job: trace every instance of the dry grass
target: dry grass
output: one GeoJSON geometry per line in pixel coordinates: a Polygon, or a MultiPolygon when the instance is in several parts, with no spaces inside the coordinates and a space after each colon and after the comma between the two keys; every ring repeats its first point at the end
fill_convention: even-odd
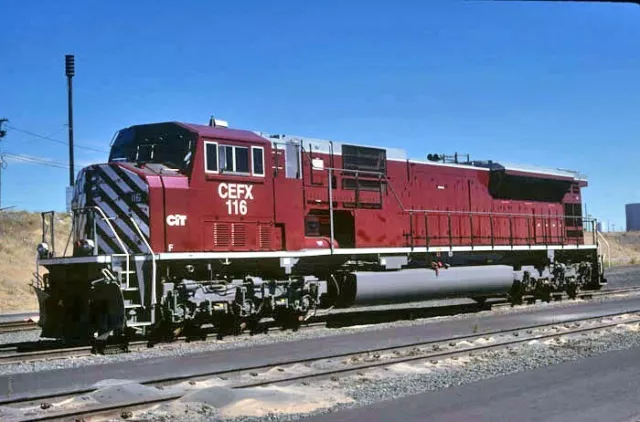
{"type": "MultiPolygon", "coordinates": [[[[39,213],[17,212],[0,212],[0,313],[35,310],[38,308],[35,295],[29,284],[33,278],[32,274],[35,270],[36,247],[41,240],[41,218],[39,213]]],[[[68,237],[71,223],[68,215],[58,214],[55,222],[56,232],[56,252],[61,255],[68,237]]]]}
{"type": "MultiPolygon", "coordinates": [[[[612,266],[623,265],[631,265],[640,264],[640,232],[613,232],[611,233],[602,233],[610,245],[611,263],[612,266]]],[[[607,249],[604,244],[602,246],[602,253],[607,254],[607,249]]]]}

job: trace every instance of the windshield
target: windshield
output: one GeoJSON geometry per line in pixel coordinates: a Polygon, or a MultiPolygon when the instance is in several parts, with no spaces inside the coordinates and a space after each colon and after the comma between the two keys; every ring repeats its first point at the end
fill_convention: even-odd
{"type": "Polygon", "coordinates": [[[151,163],[162,164],[170,168],[182,171],[190,169],[196,139],[196,135],[174,123],[157,124],[134,126],[119,131],[112,146],[109,161],[112,162],[119,161],[141,163],[151,163]]]}

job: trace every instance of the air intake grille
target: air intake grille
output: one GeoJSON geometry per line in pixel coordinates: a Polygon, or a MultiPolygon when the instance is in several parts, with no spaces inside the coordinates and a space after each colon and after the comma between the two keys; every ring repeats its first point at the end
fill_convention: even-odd
{"type": "Polygon", "coordinates": [[[259,237],[258,241],[260,250],[261,249],[270,249],[271,247],[271,238],[272,240],[271,226],[265,225],[260,225],[259,228],[259,237]]]}
{"type": "Polygon", "coordinates": [[[214,247],[247,247],[247,226],[243,223],[213,223],[213,239],[214,247]]]}
{"type": "Polygon", "coordinates": [[[246,246],[247,242],[247,232],[246,225],[244,224],[232,223],[232,246],[237,247],[242,247],[246,246]]]}
{"type": "Polygon", "coordinates": [[[231,242],[231,227],[229,223],[214,223],[213,229],[214,245],[217,247],[230,246],[231,242]]]}

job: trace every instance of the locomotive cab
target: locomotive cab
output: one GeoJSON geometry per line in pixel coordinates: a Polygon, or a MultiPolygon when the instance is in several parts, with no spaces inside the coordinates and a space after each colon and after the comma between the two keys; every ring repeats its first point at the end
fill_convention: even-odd
{"type": "Polygon", "coordinates": [[[108,161],[112,163],[121,162],[134,164],[139,167],[150,166],[158,171],[175,172],[186,175],[190,173],[192,165],[192,160],[197,138],[196,134],[175,123],[152,124],[133,126],[119,131],[112,145],[108,161]]]}
{"type": "MultiPolygon", "coordinates": [[[[172,123],[159,123],[134,126],[119,131],[112,146],[108,163],[90,166],[80,172],[74,198],[73,210],[97,207],[105,216],[87,217],[78,213],[73,244],[86,245],[89,239],[97,245],[91,252],[96,255],[119,253],[168,253],[205,251],[250,251],[279,249],[282,245],[282,236],[274,232],[273,175],[266,170],[271,167],[271,143],[252,132],[235,130],[217,126],[207,126],[172,123]]],[[[78,248],[78,254],[86,254],[88,249],[78,248]]],[[[88,215],[99,211],[89,210],[88,215]]]]}

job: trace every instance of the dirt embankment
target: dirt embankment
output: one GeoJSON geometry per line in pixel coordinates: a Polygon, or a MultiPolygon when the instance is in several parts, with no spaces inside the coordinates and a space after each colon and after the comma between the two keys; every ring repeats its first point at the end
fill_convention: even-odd
{"type": "MultiPolygon", "coordinates": [[[[39,213],[17,212],[6,212],[0,212],[0,313],[34,310],[38,309],[37,300],[30,285],[35,270],[36,248],[42,239],[42,221],[39,213]]],[[[71,220],[67,214],[58,214],[55,220],[55,240],[57,254],[62,254],[69,235],[71,220]]]]}
{"type": "Polygon", "coordinates": [[[601,242],[601,250],[605,257],[605,259],[609,249],[611,258],[611,266],[626,265],[631,265],[640,264],[640,232],[612,232],[608,233],[602,233],[609,245],[608,249],[604,242],[601,242]]]}

